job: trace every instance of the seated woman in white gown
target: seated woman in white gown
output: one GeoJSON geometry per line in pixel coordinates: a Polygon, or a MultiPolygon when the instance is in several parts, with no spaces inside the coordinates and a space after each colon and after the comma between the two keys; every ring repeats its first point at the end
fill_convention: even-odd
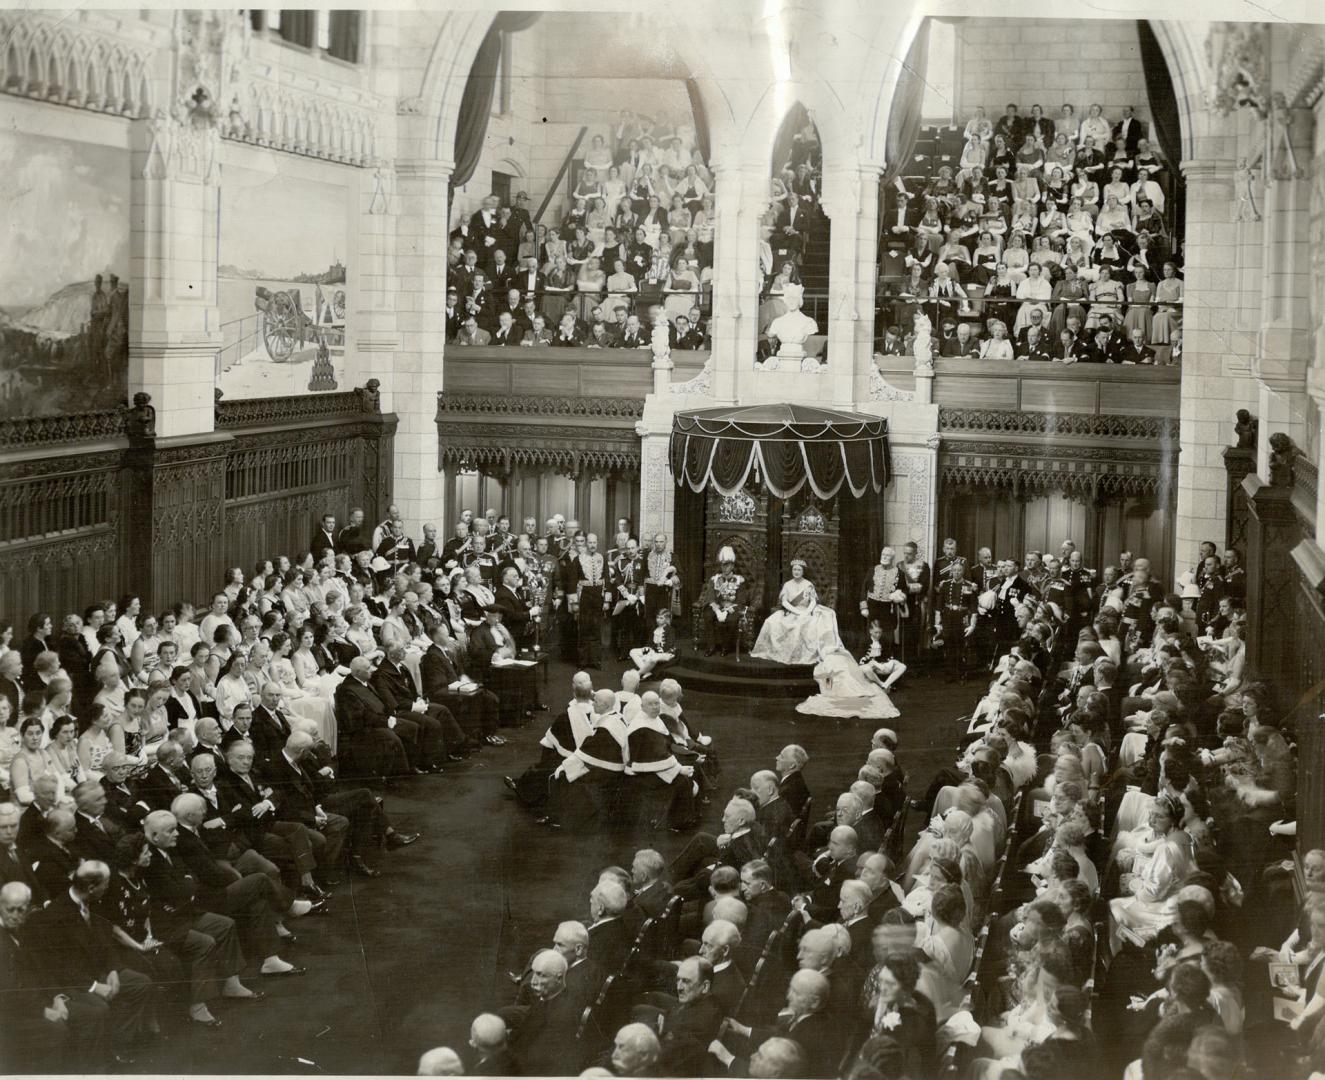
{"type": "Polygon", "coordinates": [[[886,691],[876,682],[871,679],[846,648],[839,646],[825,653],[813,673],[821,691],[795,707],[798,713],[817,716],[874,719],[889,719],[901,715],[886,691]]]}
{"type": "Polygon", "coordinates": [[[813,583],[804,577],[806,565],[802,559],[794,559],[791,564],[792,578],[783,585],[779,595],[779,609],[767,616],[751,653],[752,657],[792,665],[816,664],[825,654],[842,647],[834,610],[820,604],[813,583]]]}

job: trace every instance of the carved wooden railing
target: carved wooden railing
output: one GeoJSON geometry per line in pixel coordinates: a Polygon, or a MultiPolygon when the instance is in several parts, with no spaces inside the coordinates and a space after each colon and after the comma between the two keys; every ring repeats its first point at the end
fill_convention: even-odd
{"type": "Polygon", "coordinates": [[[349,419],[365,415],[380,414],[380,402],[376,380],[370,380],[367,387],[340,392],[243,399],[217,399],[214,425],[219,430],[227,430],[288,424],[296,425],[315,420],[349,419]]]}
{"type": "Polygon", "coordinates": [[[18,450],[98,440],[119,438],[125,434],[125,412],[121,408],[79,414],[38,417],[21,417],[0,419],[0,450],[18,450]]]}

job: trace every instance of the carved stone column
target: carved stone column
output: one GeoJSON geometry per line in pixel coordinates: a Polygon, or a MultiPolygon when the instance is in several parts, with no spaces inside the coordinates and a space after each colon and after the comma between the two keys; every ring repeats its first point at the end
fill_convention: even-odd
{"type": "Polygon", "coordinates": [[[1245,243],[1254,242],[1259,252],[1259,234],[1248,235],[1248,229],[1236,219],[1235,162],[1227,157],[1204,157],[1181,164],[1187,185],[1187,231],[1181,365],[1183,370],[1180,411],[1181,418],[1175,565],[1187,565],[1202,540],[1224,535],[1227,529],[1227,474],[1219,457],[1231,441],[1233,416],[1238,407],[1247,407],[1257,413],[1255,380],[1250,376],[1255,339],[1251,332],[1242,330],[1238,279],[1245,243]]]}
{"type": "Polygon", "coordinates": [[[447,265],[450,163],[433,159],[396,162],[395,231],[396,280],[398,291],[395,320],[400,338],[393,354],[390,332],[377,338],[384,361],[390,355],[391,363],[376,374],[382,379],[383,409],[398,415],[394,496],[411,534],[416,534],[423,522],[439,518],[443,511],[444,477],[440,470],[436,422],[437,394],[442,390],[445,344],[445,296],[447,265]]]}
{"type": "Polygon", "coordinates": [[[131,260],[135,270],[133,286],[129,291],[129,396],[141,391],[150,394],[157,411],[157,432],[165,438],[212,431],[216,355],[221,343],[216,285],[219,129],[205,117],[196,121],[160,115],[132,123],[131,260]]]}
{"type": "MultiPolygon", "coordinates": [[[[758,221],[766,201],[760,201],[757,169],[720,159],[714,164],[717,223],[715,234],[713,307],[711,330],[713,363],[712,382],[715,404],[733,403],[737,400],[740,375],[752,369],[756,350],[758,314],[758,266],[757,261],[758,221]]],[[[761,179],[766,188],[767,176],[761,179]]]]}
{"type": "Polygon", "coordinates": [[[833,169],[824,176],[823,208],[831,222],[829,265],[829,306],[827,354],[832,403],[846,407],[868,398],[874,334],[874,303],[877,273],[879,167],[833,169]]]}

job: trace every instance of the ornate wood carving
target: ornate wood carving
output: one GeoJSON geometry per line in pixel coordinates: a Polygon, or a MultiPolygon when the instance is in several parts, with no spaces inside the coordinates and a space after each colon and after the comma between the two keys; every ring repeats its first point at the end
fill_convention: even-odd
{"type": "Polygon", "coordinates": [[[119,438],[125,434],[126,413],[121,408],[70,415],[8,418],[0,419],[0,448],[7,449],[31,448],[88,441],[119,438]]]}
{"type": "Polygon", "coordinates": [[[643,398],[517,395],[492,395],[438,392],[437,422],[442,423],[444,413],[466,414],[569,417],[616,418],[633,421],[643,417],[643,398]]]}
{"type": "Polygon", "coordinates": [[[945,433],[967,432],[1079,436],[1114,439],[1178,440],[1179,422],[1176,417],[1141,416],[1055,412],[1031,412],[1011,410],[955,408],[945,407],[939,409],[939,429],[945,433]]]}
{"type": "Polygon", "coordinates": [[[380,414],[380,398],[374,386],[341,392],[232,400],[221,399],[216,404],[216,428],[228,430],[269,425],[299,423],[312,420],[329,420],[380,414]]]}

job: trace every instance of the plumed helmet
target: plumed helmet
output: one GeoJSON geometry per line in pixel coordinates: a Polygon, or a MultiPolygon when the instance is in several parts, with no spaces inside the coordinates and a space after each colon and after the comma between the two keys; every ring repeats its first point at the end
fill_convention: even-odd
{"type": "Polygon", "coordinates": [[[733,548],[727,544],[721,548],[718,554],[718,564],[735,564],[736,558],[733,548]]]}
{"type": "Polygon", "coordinates": [[[987,590],[978,596],[978,605],[980,610],[987,613],[991,612],[995,609],[997,602],[997,594],[992,590],[987,590]]]}

